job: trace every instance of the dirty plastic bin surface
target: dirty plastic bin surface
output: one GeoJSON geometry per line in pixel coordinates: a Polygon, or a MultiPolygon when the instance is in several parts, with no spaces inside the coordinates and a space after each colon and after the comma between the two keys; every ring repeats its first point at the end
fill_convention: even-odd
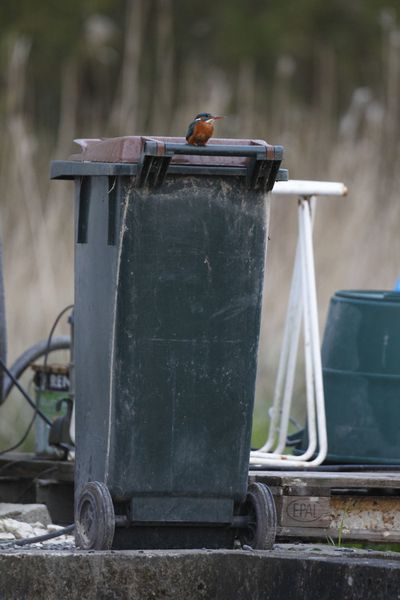
{"type": "MultiPolygon", "coordinates": [[[[52,178],[75,179],[76,203],[75,301],[76,502],[87,482],[101,482],[109,490],[116,515],[116,533],[110,533],[114,547],[150,547],[233,546],[234,532],[232,522],[246,496],[267,229],[267,194],[278,176],[283,148],[249,140],[214,140],[205,149],[184,145],[181,139],[129,137],[86,141],[81,153],[70,160],[52,162],[52,178]]],[[[82,507],[103,504],[105,491],[91,490],[82,507]]]]}
{"type": "Polygon", "coordinates": [[[337,291],[331,300],[323,342],[322,355],[328,435],[328,460],[332,462],[355,463],[400,463],[400,317],[400,292],[360,291],[337,291]]]}

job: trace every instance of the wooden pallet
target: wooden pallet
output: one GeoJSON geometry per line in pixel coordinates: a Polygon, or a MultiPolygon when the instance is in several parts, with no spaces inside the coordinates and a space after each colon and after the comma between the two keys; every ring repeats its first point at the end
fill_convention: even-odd
{"type": "Polygon", "coordinates": [[[8,453],[0,457],[0,502],[23,503],[41,503],[46,504],[53,522],[63,525],[73,522],[74,470],[74,464],[70,462],[39,458],[32,454],[24,453],[8,453]]]}
{"type": "MultiPolygon", "coordinates": [[[[398,471],[340,472],[312,471],[250,471],[250,480],[266,483],[271,489],[275,499],[278,516],[278,540],[296,539],[301,541],[320,540],[325,542],[331,540],[354,540],[374,542],[400,543],[400,468],[398,471]]],[[[0,457],[0,502],[42,502],[47,503],[54,522],[69,523],[73,517],[73,492],[74,464],[70,462],[39,459],[33,455],[21,453],[11,453],[0,457]]]]}
{"type": "Polygon", "coordinates": [[[278,517],[278,539],[285,540],[294,538],[302,541],[317,540],[328,541],[346,540],[393,543],[400,543],[400,470],[388,472],[334,472],[254,471],[250,473],[250,480],[266,483],[274,494],[278,517]]]}
{"type": "Polygon", "coordinates": [[[18,453],[14,452],[5,454],[0,457],[0,480],[15,479],[20,479],[22,480],[38,478],[56,479],[58,481],[69,482],[73,482],[74,478],[74,463],[69,461],[62,461],[49,458],[42,458],[30,453],[18,453]]]}

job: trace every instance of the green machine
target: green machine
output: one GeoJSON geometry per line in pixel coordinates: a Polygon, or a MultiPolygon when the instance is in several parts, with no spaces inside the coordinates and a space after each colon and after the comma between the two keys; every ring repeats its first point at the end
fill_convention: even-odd
{"type": "MultiPolygon", "coordinates": [[[[36,403],[37,407],[53,424],[53,429],[56,421],[59,423],[72,409],[70,407],[72,403],[69,396],[70,389],[69,370],[69,366],[54,364],[49,365],[35,364],[31,366],[34,373],[34,380],[36,403]]],[[[45,457],[62,458],[65,454],[65,450],[60,448],[55,445],[50,445],[50,441],[54,435],[54,431],[50,431],[52,427],[41,419],[37,418],[35,424],[35,452],[38,456],[45,457]]]]}

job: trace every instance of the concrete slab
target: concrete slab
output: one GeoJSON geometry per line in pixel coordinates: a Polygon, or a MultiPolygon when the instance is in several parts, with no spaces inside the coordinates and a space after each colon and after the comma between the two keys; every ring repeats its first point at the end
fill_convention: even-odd
{"type": "Polygon", "coordinates": [[[19,504],[0,502],[0,519],[5,518],[11,518],[26,523],[35,523],[40,522],[44,527],[51,523],[49,512],[47,508],[44,504],[19,504]]]}
{"type": "Polygon", "coordinates": [[[400,596],[400,555],[392,553],[363,552],[326,547],[297,545],[279,545],[269,552],[224,551],[120,551],[98,552],[36,550],[12,550],[0,552],[0,598],[11,600],[57,600],[61,599],[110,600],[114,599],[145,600],[202,600],[206,599],[231,600],[358,600],[398,600],[400,596]]]}

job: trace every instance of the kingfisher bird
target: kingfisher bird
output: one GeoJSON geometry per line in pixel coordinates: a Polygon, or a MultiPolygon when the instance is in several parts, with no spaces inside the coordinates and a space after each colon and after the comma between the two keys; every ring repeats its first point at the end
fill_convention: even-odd
{"type": "Polygon", "coordinates": [[[199,146],[204,146],[213,134],[214,130],[214,121],[223,118],[222,116],[214,116],[209,113],[199,113],[189,125],[186,137],[188,144],[199,146]]]}

